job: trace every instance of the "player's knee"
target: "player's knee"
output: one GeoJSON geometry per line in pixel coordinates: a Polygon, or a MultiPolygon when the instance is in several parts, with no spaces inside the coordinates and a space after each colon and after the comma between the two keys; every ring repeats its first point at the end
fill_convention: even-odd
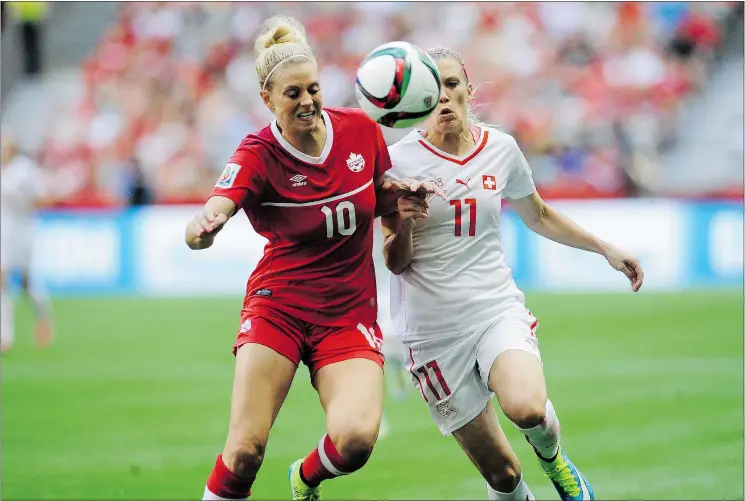
{"type": "Polygon", "coordinates": [[[502,466],[486,472],[485,479],[490,486],[496,491],[506,493],[512,492],[516,489],[521,477],[521,472],[519,463],[516,459],[515,462],[507,462],[502,466]]]}
{"type": "Polygon", "coordinates": [[[241,477],[250,478],[254,477],[259,469],[263,461],[266,445],[266,441],[254,440],[249,439],[238,442],[230,441],[226,447],[223,456],[223,461],[228,469],[236,475],[241,477]]]}
{"type": "Polygon", "coordinates": [[[365,465],[372,453],[377,438],[379,427],[379,422],[374,423],[370,419],[369,421],[358,423],[351,423],[349,422],[335,426],[334,429],[329,429],[329,434],[340,456],[343,458],[347,471],[351,472],[361,468],[365,465]]]}
{"type": "Polygon", "coordinates": [[[503,404],[500,402],[503,411],[507,418],[520,428],[525,429],[532,428],[541,424],[544,420],[546,416],[546,404],[545,399],[537,398],[530,398],[526,396],[513,398],[503,404]]]}

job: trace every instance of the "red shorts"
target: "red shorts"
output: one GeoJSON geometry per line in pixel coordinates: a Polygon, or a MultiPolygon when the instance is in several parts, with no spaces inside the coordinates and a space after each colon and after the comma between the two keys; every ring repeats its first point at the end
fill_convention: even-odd
{"type": "Polygon", "coordinates": [[[365,324],[360,323],[347,326],[337,327],[322,326],[308,323],[272,308],[261,307],[242,311],[238,337],[233,347],[233,354],[246,343],[257,343],[268,347],[299,365],[301,359],[309,369],[312,377],[321,368],[336,362],[358,358],[366,358],[374,361],[383,367],[384,361],[382,350],[383,336],[377,323],[365,324]]]}

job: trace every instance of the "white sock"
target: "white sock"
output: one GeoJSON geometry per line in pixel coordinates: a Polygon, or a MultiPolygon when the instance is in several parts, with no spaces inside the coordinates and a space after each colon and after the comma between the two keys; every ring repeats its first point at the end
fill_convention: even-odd
{"type": "Polygon", "coordinates": [[[534,501],[536,498],[530,490],[521,473],[520,481],[514,491],[507,493],[500,492],[495,490],[487,483],[488,497],[490,501],[534,501]]]}
{"type": "Polygon", "coordinates": [[[0,293],[0,342],[4,345],[10,346],[14,341],[13,299],[9,290],[6,290],[2,290],[0,293]]]}
{"type": "Polygon", "coordinates": [[[541,457],[547,460],[554,458],[558,453],[560,434],[560,424],[553,405],[550,400],[546,400],[546,413],[544,421],[537,426],[529,429],[518,428],[526,437],[528,441],[535,449],[541,457]]]}
{"type": "Polygon", "coordinates": [[[247,498],[240,498],[237,500],[234,498],[224,498],[212,493],[206,485],[205,488],[202,500],[205,501],[239,501],[249,499],[247,498]]]}
{"type": "Polygon", "coordinates": [[[27,293],[35,309],[37,317],[42,318],[47,318],[51,312],[50,306],[49,297],[45,289],[41,284],[35,282],[29,285],[27,293]]]}

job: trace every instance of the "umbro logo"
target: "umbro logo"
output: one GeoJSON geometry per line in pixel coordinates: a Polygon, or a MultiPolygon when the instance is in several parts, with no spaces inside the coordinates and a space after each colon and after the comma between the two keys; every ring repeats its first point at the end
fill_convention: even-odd
{"type": "Polygon", "coordinates": [[[361,154],[351,153],[347,160],[347,164],[349,168],[352,172],[361,172],[365,165],[365,161],[361,154]]]}
{"type": "Polygon", "coordinates": [[[307,184],[305,181],[307,178],[307,176],[297,174],[289,179],[291,180],[289,181],[293,181],[293,182],[292,186],[294,187],[303,186],[307,184]]]}

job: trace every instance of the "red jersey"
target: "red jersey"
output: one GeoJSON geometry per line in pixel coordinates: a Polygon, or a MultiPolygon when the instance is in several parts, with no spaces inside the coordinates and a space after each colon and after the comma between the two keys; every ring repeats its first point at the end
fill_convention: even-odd
{"type": "Polygon", "coordinates": [[[217,182],[211,194],[228,197],[244,210],[254,229],[268,240],[263,256],[248,281],[244,307],[250,309],[264,305],[289,313],[301,320],[318,325],[340,326],[358,322],[373,323],[377,319],[376,286],[372,253],[374,212],[376,203],[375,184],[392,165],[380,127],[359,109],[330,108],[322,111],[327,131],[326,143],[320,157],[311,157],[296,149],[282,137],[275,121],[260,131],[244,138],[217,182]]]}

